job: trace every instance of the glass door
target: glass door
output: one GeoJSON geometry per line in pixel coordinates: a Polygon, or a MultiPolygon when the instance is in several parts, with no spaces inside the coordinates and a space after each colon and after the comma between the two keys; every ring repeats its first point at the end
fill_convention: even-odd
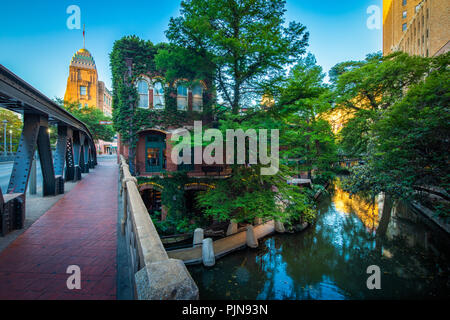
{"type": "Polygon", "coordinates": [[[165,148],[166,150],[165,142],[165,138],[162,136],[155,135],[147,136],[146,143],[146,172],[160,172],[164,170],[166,166],[165,155],[165,148]]]}

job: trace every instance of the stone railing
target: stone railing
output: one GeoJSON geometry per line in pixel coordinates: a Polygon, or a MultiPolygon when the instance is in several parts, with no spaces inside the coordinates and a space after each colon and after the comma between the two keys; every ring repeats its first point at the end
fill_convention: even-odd
{"type": "Polygon", "coordinates": [[[123,201],[123,209],[122,232],[126,237],[127,247],[132,274],[134,274],[135,294],[137,299],[142,300],[197,300],[199,295],[198,289],[187,269],[185,265],[181,260],[169,259],[169,258],[137,188],[137,179],[130,174],[129,168],[124,157],[120,155],[120,170],[121,190],[120,195],[123,201]]]}

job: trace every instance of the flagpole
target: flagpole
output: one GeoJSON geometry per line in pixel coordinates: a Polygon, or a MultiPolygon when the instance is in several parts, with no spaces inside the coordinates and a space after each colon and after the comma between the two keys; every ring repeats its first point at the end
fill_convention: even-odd
{"type": "Polygon", "coordinates": [[[85,23],[83,26],[83,47],[85,50],[85,23]]]}

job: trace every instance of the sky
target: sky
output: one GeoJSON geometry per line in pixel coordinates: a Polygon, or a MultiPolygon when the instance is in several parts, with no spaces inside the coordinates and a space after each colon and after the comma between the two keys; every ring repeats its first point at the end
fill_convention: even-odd
{"type": "MultiPolygon", "coordinates": [[[[179,16],[180,0],[129,0],[123,1],[107,0],[20,0],[8,1],[2,0],[0,11],[0,63],[39,90],[50,98],[63,97],[69,73],[69,65],[73,54],[83,46],[82,25],[86,24],[86,47],[94,57],[99,75],[99,80],[104,81],[107,87],[111,89],[111,74],[109,64],[109,56],[115,40],[133,34],[156,43],[167,41],[165,34],[170,17],[179,16]],[[67,13],[67,8],[72,5],[77,5],[81,12],[81,29],[69,29],[66,24],[71,15],[67,13]]],[[[308,51],[315,55],[318,63],[326,72],[337,63],[349,60],[362,60],[367,54],[382,50],[382,29],[367,28],[367,21],[372,15],[366,11],[371,5],[382,9],[382,0],[346,0],[342,1],[330,0],[313,1],[309,0],[287,0],[286,9],[286,20],[299,22],[306,26],[310,34],[310,43],[308,51]]]]}

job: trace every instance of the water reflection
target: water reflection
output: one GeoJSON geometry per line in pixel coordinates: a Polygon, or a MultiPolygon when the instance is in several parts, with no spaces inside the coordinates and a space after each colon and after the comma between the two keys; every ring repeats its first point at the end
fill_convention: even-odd
{"type": "Polygon", "coordinates": [[[372,201],[356,196],[351,198],[336,185],[329,196],[325,196],[319,206],[319,214],[316,224],[301,234],[289,235],[275,235],[264,240],[258,249],[254,250],[249,249],[235,253],[219,260],[214,268],[208,269],[198,266],[190,268],[191,273],[200,288],[200,299],[359,299],[448,297],[450,288],[449,277],[448,236],[427,227],[405,203],[394,204],[389,198],[381,196],[372,201]],[[380,266],[382,273],[382,290],[368,290],[366,286],[367,275],[366,268],[373,264],[380,266]]]}

